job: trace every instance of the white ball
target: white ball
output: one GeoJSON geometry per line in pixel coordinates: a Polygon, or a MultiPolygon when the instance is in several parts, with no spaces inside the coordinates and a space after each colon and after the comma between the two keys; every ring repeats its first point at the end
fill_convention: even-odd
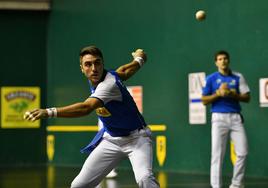
{"type": "Polygon", "coordinates": [[[204,20],[206,18],[206,14],[205,11],[201,10],[197,11],[195,15],[197,20],[200,21],[204,20]]]}
{"type": "Polygon", "coordinates": [[[23,117],[25,119],[31,114],[28,110],[27,113],[26,111],[23,117]]]}
{"type": "Polygon", "coordinates": [[[24,115],[28,115],[32,114],[28,111],[24,113],[26,114],[24,115]]]}

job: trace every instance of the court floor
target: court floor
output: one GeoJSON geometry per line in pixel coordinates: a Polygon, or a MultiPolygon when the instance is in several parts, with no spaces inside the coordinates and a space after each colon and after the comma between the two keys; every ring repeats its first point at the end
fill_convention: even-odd
{"type": "MultiPolygon", "coordinates": [[[[0,167],[0,188],[69,188],[70,184],[73,179],[79,172],[80,168],[76,167],[65,167],[43,166],[38,167],[0,167]]],[[[170,172],[156,172],[155,174],[162,188],[209,188],[209,175],[185,174],[170,172]]],[[[132,171],[122,169],[118,169],[118,177],[114,179],[105,179],[100,186],[100,188],[137,188],[132,171]]],[[[245,188],[268,188],[268,178],[260,178],[246,177],[245,182],[245,188]]],[[[223,188],[228,188],[230,177],[224,177],[224,184],[223,188]]]]}

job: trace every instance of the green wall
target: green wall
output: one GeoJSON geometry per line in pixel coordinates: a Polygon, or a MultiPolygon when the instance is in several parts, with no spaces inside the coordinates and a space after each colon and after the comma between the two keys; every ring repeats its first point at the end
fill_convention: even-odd
{"type": "MultiPolygon", "coordinates": [[[[267,147],[268,130],[267,125],[267,108],[259,108],[259,78],[268,76],[268,50],[268,28],[266,18],[268,2],[263,0],[254,1],[246,0],[227,0],[223,1],[215,0],[200,1],[196,0],[168,0],[164,1],[154,0],[141,1],[115,0],[111,1],[87,0],[64,1],[54,0],[48,24],[48,52],[47,56],[48,74],[48,94],[47,98],[49,106],[60,106],[83,100],[89,95],[88,85],[79,68],[78,53],[81,47],[94,44],[103,50],[106,68],[115,68],[131,60],[131,52],[137,48],[144,48],[148,54],[148,62],[126,85],[142,85],[144,90],[144,116],[149,124],[165,124],[168,128],[165,134],[167,138],[167,161],[162,169],[185,172],[209,173],[210,159],[210,128],[209,117],[207,125],[193,126],[188,124],[188,74],[194,72],[204,72],[208,74],[216,70],[213,60],[213,53],[221,48],[230,51],[232,68],[243,73],[247,80],[252,92],[252,99],[250,103],[242,106],[245,117],[250,149],[248,158],[247,175],[256,176],[268,176],[267,147]],[[207,19],[203,22],[199,22],[194,19],[194,13],[200,9],[204,9],[207,13],[207,19]]],[[[77,153],[71,152],[75,159],[67,163],[75,163],[80,165],[85,156],[78,153],[79,149],[91,139],[92,135],[81,133],[81,137],[74,139],[72,133],[61,133],[61,140],[60,144],[65,145],[64,138],[71,141],[69,146],[77,149],[77,153]]],[[[96,125],[95,114],[87,117],[75,119],[57,119],[49,121],[49,125],[96,125]]],[[[224,173],[231,173],[230,161],[227,155],[224,173]]]]}
{"type": "MultiPolygon", "coordinates": [[[[5,86],[39,86],[41,89],[41,105],[44,106],[46,101],[46,38],[47,16],[47,12],[17,11],[7,11],[1,10],[0,13],[0,55],[0,61],[1,65],[0,76],[0,87],[5,86]]],[[[40,129],[4,129],[0,128],[0,165],[26,165],[46,163],[46,158],[45,147],[46,141],[45,133],[46,135],[44,121],[40,129]]]]}

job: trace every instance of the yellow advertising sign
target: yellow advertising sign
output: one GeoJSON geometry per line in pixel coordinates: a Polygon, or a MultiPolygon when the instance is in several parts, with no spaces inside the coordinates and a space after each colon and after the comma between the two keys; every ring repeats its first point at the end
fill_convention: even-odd
{"type": "Polygon", "coordinates": [[[157,157],[159,165],[159,166],[163,166],[164,163],[166,158],[166,137],[164,136],[158,136],[156,137],[157,153],[157,157]]]}
{"type": "Polygon", "coordinates": [[[4,128],[39,128],[40,126],[40,120],[33,122],[26,121],[23,119],[23,115],[26,111],[31,110],[36,108],[40,108],[40,88],[38,87],[2,87],[1,90],[1,127],[4,128]]]}
{"type": "Polygon", "coordinates": [[[49,161],[52,161],[54,157],[55,149],[55,136],[53,135],[48,135],[47,138],[47,154],[49,161]]]}
{"type": "Polygon", "coordinates": [[[168,179],[167,178],[167,174],[165,172],[161,171],[158,173],[158,174],[157,178],[161,188],[167,188],[168,179]]]}

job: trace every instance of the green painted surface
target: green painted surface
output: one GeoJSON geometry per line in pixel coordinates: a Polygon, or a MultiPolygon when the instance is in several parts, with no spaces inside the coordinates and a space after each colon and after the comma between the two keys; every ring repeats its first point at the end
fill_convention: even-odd
{"type": "MultiPolygon", "coordinates": [[[[1,65],[5,65],[0,74],[0,85],[30,85],[40,85],[42,92],[42,99],[43,107],[48,101],[48,106],[61,106],[86,99],[89,94],[89,89],[87,81],[82,75],[79,68],[78,53],[81,47],[94,43],[104,51],[105,64],[108,69],[117,67],[131,60],[131,52],[137,48],[144,48],[148,54],[148,63],[125,85],[142,85],[144,93],[144,115],[148,124],[165,124],[168,128],[164,134],[167,138],[167,157],[164,167],[159,167],[155,161],[156,168],[171,171],[209,173],[210,157],[210,117],[206,126],[190,126],[188,122],[188,74],[194,72],[204,72],[208,74],[215,71],[213,56],[214,52],[220,49],[227,49],[231,55],[231,65],[233,69],[242,72],[246,78],[251,89],[252,101],[248,104],[243,105],[243,113],[245,117],[250,149],[247,166],[247,175],[256,176],[268,176],[267,147],[267,108],[259,108],[259,78],[268,77],[268,50],[268,27],[266,23],[267,1],[263,0],[255,1],[243,0],[231,1],[208,0],[204,1],[194,0],[138,1],[111,1],[89,0],[64,1],[54,0],[47,20],[47,13],[17,11],[0,11],[1,28],[0,33],[1,65]],[[197,22],[194,17],[195,11],[203,8],[207,13],[207,19],[203,22],[197,22]],[[28,67],[33,67],[34,71],[29,71],[28,67]]],[[[43,126],[40,130],[0,130],[0,144],[1,148],[0,163],[6,164],[15,163],[37,163],[45,161],[45,134],[43,126]]],[[[79,153],[79,149],[93,137],[94,133],[56,133],[56,139],[55,164],[72,164],[81,165],[84,160],[85,156],[79,153]]],[[[95,114],[83,118],[71,119],[56,119],[47,121],[49,125],[95,125],[97,120],[95,114]]],[[[224,169],[224,173],[231,173],[231,166],[227,151],[224,169]]]]}
{"type": "MultiPolygon", "coordinates": [[[[108,1],[91,0],[67,1],[54,0],[48,26],[48,104],[53,105],[64,105],[77,101],[84,100],[89,94],[87,81],[82,75],[79,69],[78,52],[85,45],[95,44],[103,50],[106,68],[115,68],[131,60],[131,52],[137,48],[144,48],[148,54],[148,63],[130,80],[125,84],[130,85],[142,85],[144,89],[144,116],[149,124],[166,124],[168,128],[165,134],[167,138],[167,161],[162,169],[186,172],[194,172],[209,173],[210,159],[210,123],[204,126],[190,126],[188,122],[188,74],[192,72],[205,72],[209,74],[216,70],[213,60],[213,53],[221,48],[229,51],[231,55],[231,65],[233,69],[242,72],[246,78],[252,91],[252,99],[250,103],[242,106],[246,122],[245,126],[248,134],[250,150],[248,158],[247,175],[268,175],[267,149],[267,108],[259,108],[259,90],[258,86],[259,78],[268,76],[267,72],[268,48],[268,27],[266,23],[267,1],[231,0],[222,1],[216,0],[199,1],[195,0],[177,0],[157,1],[153,0],[143,1],[122,1],[118,0],[108,1]],[[203,8],[207,13],[207,19],[203,22],[197,22],[194,17],[195,11],[203,8]]],[[[59,119],[49,122],[49,124],[79,124],[83,125],[96,124],[96,118],[93,116],[76,119],[59,119]]],[[[231,173],[231,164],[227,152],[224,173],[231,173]]],[[[82,160],[77,160],[78,164],[82,160]]]]}
{"type": "MultiPolygon", "coordinates": [[[[0,74],[0,86],[37,86],[41,88],[41,105],[44,106],[46,99],[46,35],[47,17],[47,13],[42,12],[20,11],[5,11],[1,10],[0,13],[0,61],[1,65],[0,74]]],[[[0,129],[0,165],[15,165],[36,164],[45,163],[46,159],[45,146],[46,142],[44,122],[41,128],[35,129],[0,129]]]]}

